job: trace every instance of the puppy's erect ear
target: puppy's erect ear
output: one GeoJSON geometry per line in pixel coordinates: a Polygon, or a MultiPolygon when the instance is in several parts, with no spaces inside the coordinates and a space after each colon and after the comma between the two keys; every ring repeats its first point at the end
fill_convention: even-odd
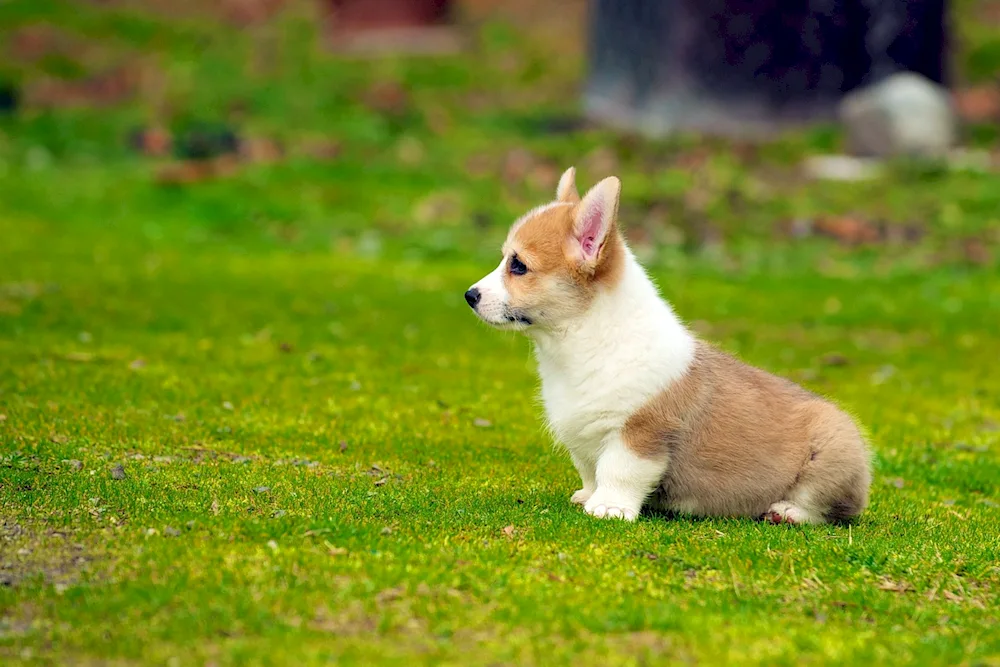
{"type": "Polygon", "coordinates": [[[573,211],[572,247],[581,265],[591,271],[596,267],[603,247],[616,222],[621,188],[621,181],[615,177],[607,177],[590,189],[573,211]]]}
{"type": "Polygon", "coordinates": [[[557,201],[565,203],[576,203],[580,201],[580,197],[577,190],[575,182],[575,167],[570,167],[564,172],[559,181],[557,188],[556,197],[557,201]]]}

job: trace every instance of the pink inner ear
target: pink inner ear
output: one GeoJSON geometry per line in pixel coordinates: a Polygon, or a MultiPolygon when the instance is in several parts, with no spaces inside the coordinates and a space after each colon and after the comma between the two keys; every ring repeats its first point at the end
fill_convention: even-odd
{"type": "Polygon", "coordinates": [[[594,257],[598,252],[600,245],[598,238],[601,232],[602,214],[601,206],[592,204],[582,211],[580,223],[579,238],[584,257],[589,259],[594,257]]]}

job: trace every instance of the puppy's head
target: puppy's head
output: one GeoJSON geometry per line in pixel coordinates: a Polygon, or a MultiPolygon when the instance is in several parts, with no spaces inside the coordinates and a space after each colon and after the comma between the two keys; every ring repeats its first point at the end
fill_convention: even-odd
{"type": "Polygon", "coordinates": [[[581,199],[575,186],[575,170],[571,167],[561,176],[555,202],[534,209],[513,224],[502,249],[503,257],[497,268],[470,288],[464,296],[479,318],[494,327],[512,330],[548,329],[556,327],[585,312],[599,289],[613,285],[624,271],[625,247],[617,227],[617,215],[621,185],[617,178],[609,177],[597,184],[581,199]]]}

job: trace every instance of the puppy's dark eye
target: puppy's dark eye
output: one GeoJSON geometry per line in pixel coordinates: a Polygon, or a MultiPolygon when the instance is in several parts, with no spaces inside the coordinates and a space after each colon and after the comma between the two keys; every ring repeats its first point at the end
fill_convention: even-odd
{"type": "Polygon", "coordinates": [[[524,275],[528,270],[525,264],[515,255],[513,255],[510,260],[509,266],[509,270],[512,275],[524,275]]]}

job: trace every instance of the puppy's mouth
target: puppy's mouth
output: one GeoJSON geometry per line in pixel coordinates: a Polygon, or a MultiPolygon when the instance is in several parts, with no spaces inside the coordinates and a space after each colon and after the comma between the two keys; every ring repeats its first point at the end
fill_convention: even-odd
{"type": "Polygon", "coordinates": [[[523,314],[515,311],[508,311],[505,315],[506,322],[520,324],[526,326],[530,326],[533,324],[532,320],[523,314]]]}
{"type": "Polygon", "coordinates": [[[476,309],[476,313],[480,318],[484,322],[495,328],[506,330],[521,330],[534,324],[533,320],[522,312],[503,306],[498,312],[494,311],[492,312],[476,309]]]}

